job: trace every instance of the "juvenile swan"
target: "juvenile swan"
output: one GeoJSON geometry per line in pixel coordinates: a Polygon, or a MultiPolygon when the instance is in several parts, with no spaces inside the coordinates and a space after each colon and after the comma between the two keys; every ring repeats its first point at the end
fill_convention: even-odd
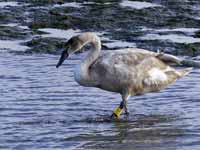
{"type": "Polygon", "coordinates": [[[69,39],[65,46],[65,49],[62,53],[59,61],[56,67],[58,68],[70,54],[72,54],[81,49],[85,45],[90,43],[94,47],[88,53],[86,57],[83,60],[78,66],[74,73],[75,80],[81,85],[91,87],[97,87],[109,91],[120,93],[122,97],[122,100],[119,107],[116,109],[112,115],[112,117],[119,117],[123,109],[125,110],[125,114],[128,115],[127,101],[130,96],[139,95],[150,92],[154,92],[159,91],[165,88],[169,85],[173,83],[178,79],[188,74],[192,69],[176,70],[168,65],[173,63],[177,64],[182,62],[177,57],[167,54],[157,53],[148,51],[142,49],[132,48],[101,52],[101,42],[99,38],[95,33],[87,32],[73,37],[69,39]]]}

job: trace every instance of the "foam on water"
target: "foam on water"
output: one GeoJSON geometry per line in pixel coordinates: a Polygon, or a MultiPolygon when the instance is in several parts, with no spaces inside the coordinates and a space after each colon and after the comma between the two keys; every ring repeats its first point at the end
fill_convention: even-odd
{"type": "Polygon", "coordinates": [[[162,6],[157,4],[146,2],[132,1],[126,0],[124,0],[119,4],[123,7],[129,7],[135,9],[142,9],[152,7],[162,7],[162,6]]]}
{"type": "Polygon", "coordinates": [[[163,35],[155,34],[146,34],[145,36],[141,37],[140,38],[140,39],[145,40],[168,40],[175,43],[184,43],[188,44],[193,43],[198,43],[200,42],[200,38],[196,38],[189,36],[182,35],[172,34],[163,35]]]}
{"type": "Polygon", "coordinates": [[[157,34],[157,32],[161,33],[165,32],[163,33],[168,32],[178,32],[187,33],[194,34],[196,32],[200,31],[200,29],[198,28],[174,28],[170,29],[168,28],[160,29],[156,29],[143,27],[141,30],[142,31],[147,31],[156,32],[157,34]]]}
{"type": "Polygon", "coordinates": [[[10,23],[8,24],[0,24],[0,26],[11,27],[18,27],[22,29],[28,30],[30,28],[27,26],[23,26],[16,23],[10,23]]]}
{"type": "Polygon", "coordinates": [[[51,28],[45,28],[41,29],[37,29],[40,31],[48,33],[46,34],[42,34],[42,37],[46,37],[59,38],[68,39],[73,36],[78,35],[80,32],[80,30],[74,30],[72,29],[66,30],[51,28]]]}
{"type": "Polygon", "coordinates": [[[158,29],[155,31],[160,32],[178,32],[176,31],[181,32],[185,32],[188,33],[186,32],[193,33],[199,31],[200,31],[200,29],[198,28],[174,28],[172,29],[158,29]]]}
{"type": "Polygon", "coordinates": [[[109,48],[122,48],[125,47],[123,48],[128,47],[136,47],[136,44],[132,42],[121,41],[113,40],[111,41],[110,41],[107,43],[103,43],[103,45],[105,45],[109,48]]]}
{"type": "Polygon", "coordinates": [[[13,6],[19,6],[18,2],[0,2],[0,8],[3,8],[9,6],[15,7],[13,6]]]}
{"type": "Polygon", "coordinates": [[[11,40],[0,40],[0,51],[4,50],[17,51],[24,51],[28,49],[29,49],[29,47],[24,45],[21,45],[21,43],[25,42],[21,40],[9,41],[11,40]]]}
{"type": "Polygon", "coordinates": [[[60,5],[57,4],[53,6],[56,7],[69,7],[80,8],[84,6],[81,6],[81,3],[73,2],[69,3],[65,3],[60,5]]]}
{"type": "Polygon", "coordinates": [[[105,35],[109,33],[105,32],[94,32],[100,37],[101,41],[105,41],[101,43],[107,47],[112,49],[113,48],[121,48],[132,47],[136,47],[136,44],[133,42],[129,42],[117,40],[113,40],[109,37],[105,35]]]}

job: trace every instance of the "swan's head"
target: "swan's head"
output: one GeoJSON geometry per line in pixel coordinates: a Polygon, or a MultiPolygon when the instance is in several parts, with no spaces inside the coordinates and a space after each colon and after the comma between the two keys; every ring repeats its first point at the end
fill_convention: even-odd
{"type": "Polygon", "coordinates": [[[81,36],[75,36],[73,37],[67,41],[67,42],[64,47],[64,49],[58,62],[56,66],[56,68],[57,68],[62,65],[62,64],[64,61],[69,55],[74,53],[78,51],[82,48],[84,42],[83,41],[81,38],[81,36]]]}
{"type": "Polygon", "coordinates": [[[95,48],[100,50],[101,48],[101,43],[99,37],[94,33],[90,32],[86,32],[84,33],[83,33],[77,36],[75,36],[68,40],[64,47],[64,51],[62,53],[58,63],[56,66],[58,68],[70,54],[72,54],[78,51],[85,45],[89,43],[93,43],[93,45],[95,48]]]}

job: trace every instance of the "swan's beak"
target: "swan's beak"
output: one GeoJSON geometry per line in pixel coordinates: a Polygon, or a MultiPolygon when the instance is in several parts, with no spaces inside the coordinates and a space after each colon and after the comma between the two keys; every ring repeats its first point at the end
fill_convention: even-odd
{"type": "Polygon", "coordinates": [[[56,68],[57,68],[62,65],[62,64],[64,61],[69,55],[67,51],[65,49],[62,53],[60,58],[56,66],[56,68]]]}

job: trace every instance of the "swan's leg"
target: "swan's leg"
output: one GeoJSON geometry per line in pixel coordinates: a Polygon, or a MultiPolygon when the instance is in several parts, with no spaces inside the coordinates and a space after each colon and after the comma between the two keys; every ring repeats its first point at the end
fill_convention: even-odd
{"type": "Polygon", "coordinates": [[[124,102],[122,100],[119,106],[113,113],[111,116],[111,118],[118,118],[121,114],[124,106],[124,102]]]}
{"type": "Polygon", "coordinates": [[[114,117],[118,118],[121,114],[124,107],[125,110],[125,113],[127,117],[129,114],[127,105],[127,101],[129,97],[129,94],[125,94],[123,95],[122,96],[122,100],[119,106],[114,112],[111,116],[112,118],[114,117]]]}
{"type": "Polygon", "coordinates": [[[122,95],[123,102],[122,100],[125,111],[126,116],[130,115],[129,114],[128,107],[127,106],[127,102],[130,96],[129,94],[124,94],[126,95],[122,95]]]}

